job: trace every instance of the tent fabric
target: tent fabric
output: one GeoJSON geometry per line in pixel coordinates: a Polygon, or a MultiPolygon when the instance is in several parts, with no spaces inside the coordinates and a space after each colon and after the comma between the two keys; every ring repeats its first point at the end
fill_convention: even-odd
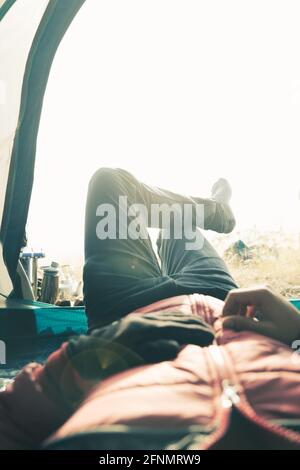
{"type": "Polygon", "coordinates": [[[58,0],[0,0],[0,194],[0,325],[1,339],[7,344],[6,363],[0,367],[0,389],[1,380],[14,377],[21,367],[31,361],[42,362],[70,336],[86,333],[87,325],[84,308],[61,308],[35,302],[28,302],[8,299],[13,292],[17,266],[26,224],[33,180],[36,144],[43,99],[53,59],[61,40],[73,19],[85,0],[70,0],[66,2],[58,0]]]}
{"type": "Polygon", "coordinates": [[[84,310],[71,309],[70,311],[32,304],[7,308],[2,306],[1,301],[13,294],[15,275],[26,223],[33,181],[36,144],[43,99],[52,63],[59,44],[72,21],[86,0],[0,0],[0,178],[0,326],[1,338],[5,331],[23,330],[21,344],[35,335],[38,339],[49,337],[56,338],[58,342],[65,335],[82,333],[86,331],[86,321],[84,310]]]}
{"type": "Polygon", "coordinates": [[[44,94],[53,58],[61,40],[73,19],[85,0],[69,0],[65,2],[58,0],[17,0],[14,2],[4,3],[0,11],[0,60],[1,64],[0,81],[0,103],[1,111],[0,134],[0,202],[1,238],[2,250],[0,250],[0,294],[8,296],[12,291],[21,246],[26,224],[33,181],[36,144],[40,117],[44,94]]]}
{"type": "Polygon", "coordinates": [[[16,1],[17,0],[0,0],[0,20],[5,16],[7,12],[16,1]]]}
{"type": "MultiPolygon", "coordinates": [[[[37,29],[49,0],[42,0],[38,2],[34,0],[20,0],[12,2],[10,1],[4,3],[0,11],[0,61],[1,65],[0,78],[0,108],[1,112],[0,121],[0,219],[2,218],[10,164],[15,134],[18,122],[24,73],[29,52],[37,29]]],[[[0,251],[0,262],[2,266],[0,280],[0,292],[7,294],[12,289],[12,285],[7,275],[6,270],[3,265],[2,248],[0,251]]]]}

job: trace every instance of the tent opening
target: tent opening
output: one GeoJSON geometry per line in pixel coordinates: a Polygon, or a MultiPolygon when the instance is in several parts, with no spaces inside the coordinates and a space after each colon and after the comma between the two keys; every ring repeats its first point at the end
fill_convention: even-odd
{"type": "MultiPolygon", "coordinates": [[[[298,137],[299,111],[300,63],[296,58],[299,32],[296,20],[278,5],[273,8],[271,22],[269,9],[261,4],[261,15],[244,5],[238,6],[242,20],[235,22],[237,3],[219,5],[217,12],[213,5],[191,1],[188,6],[176,1],[155,2],[150,5],[136,1],[111,3],[87,0],[73,22],[58,50],[51,72],[45,98],[38,139],[35,180],[27,228],[29,248],[46,252],[48,262],[55,260],[62,264],[72,264],[79,280],[83,261],[84,210],[88,181],[94,171],[103,166],[124,168],[148,183],[191,195],[209,196],[212,183],[221,176],[229,178],[233,189],[233,207],[238,223],[235,231],[231,236],[215,240],[222,253],[240,239],[258,250],[261,267],[253,269],[250,281],[261,274],[265,277],[271,263],[279,276],[282,271],[282,260],[287,258],[288,253],[278,254],[282,247],[291,251],[299,249],[299,179],[297,173],[300,145],[298,137]]],[[[283,291],[288,288],[275,281],[276,288],[283,291]]],[[[288,280],[291,285],[295,271],[288,280]]]]}

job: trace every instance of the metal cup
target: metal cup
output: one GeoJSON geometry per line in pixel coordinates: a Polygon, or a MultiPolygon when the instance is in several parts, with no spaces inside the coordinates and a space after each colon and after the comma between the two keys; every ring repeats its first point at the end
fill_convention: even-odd
{"type": "Polygon", "coordinates": [[[59,270],[57,266],[53,266],[54,263],[52,263],[52,266],[44,268],[44,275],[42,283],[41,294],[41,301],[47,303],[51,304],[55,304],[58,296],[59,288],[59,270]]]}

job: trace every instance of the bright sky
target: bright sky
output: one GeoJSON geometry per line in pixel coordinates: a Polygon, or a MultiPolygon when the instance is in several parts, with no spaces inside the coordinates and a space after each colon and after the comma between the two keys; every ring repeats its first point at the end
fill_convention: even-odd
{"type": "Polygon", "coordinates": [[[300,146],[300,53],[299,2],[255,0],[251,2],[182,0],[87,0],[64,39],[55,59],[46,94],[39,136],[35,182],[29,221],[29,242],[35,249],[42,247],[50,254],[83,254],[84,209],[88,180],[95,170],[102,166],[124,167],[146,182],[193,195],[206,196],[215,180],[222,175],[231,181],[234,193],[232,204],[241,230],[251,227],[298,229],[300,220],[300,203],[298,197],[300,186],[299,164],[300,146]]]}

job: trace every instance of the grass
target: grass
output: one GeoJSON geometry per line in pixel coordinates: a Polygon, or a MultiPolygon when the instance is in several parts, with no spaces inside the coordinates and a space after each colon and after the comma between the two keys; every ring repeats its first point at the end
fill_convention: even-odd
{"type": "MultiPolygon", "coordinates": [[[[249,259],[243,259],[229,247],[224,248],[224,240],[216,240],[216,244],[223,256],[234,278],[240,287],[250,287],[256,285],[268,285],[276,292],[288,298],[300,297],[300,245],[299,236],[282,232],[276,232],[260,233],[255,231],[251,231],[240,237],[247,245],[251,247],[249,259]]],[[[225,242],[230,245],[230,239],[225,242]]]]}

